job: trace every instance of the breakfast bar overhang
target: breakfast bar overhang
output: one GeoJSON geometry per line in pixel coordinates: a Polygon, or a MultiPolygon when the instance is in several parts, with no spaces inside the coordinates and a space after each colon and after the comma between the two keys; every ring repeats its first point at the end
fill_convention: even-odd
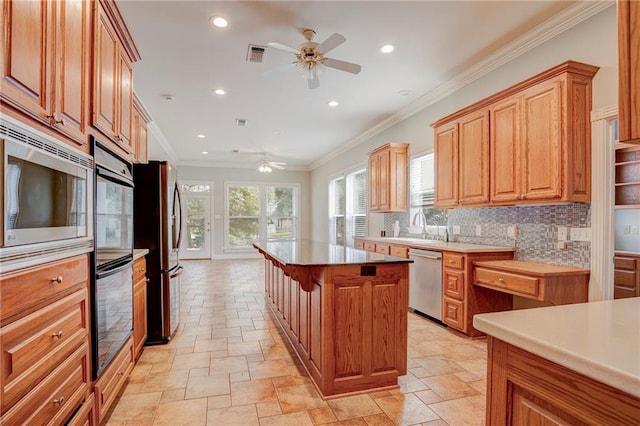
{"type": "Polygon", "coordinates": [[[322,396],[328,398],[346,394],[398,387],[397,377],[406,374],[407,362],[407,325],[409,260],[337,245],[305,240],[255,242],[254,247],[265,257],[265,292],[269,306],[322,396]]]}

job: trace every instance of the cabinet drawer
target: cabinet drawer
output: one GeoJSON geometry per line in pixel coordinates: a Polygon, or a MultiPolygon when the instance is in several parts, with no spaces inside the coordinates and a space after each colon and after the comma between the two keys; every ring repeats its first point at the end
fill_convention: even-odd
{"type": "Polygon", "coordinates": [[[1,407],[4,412],[25,395],[84,342],[88,342],[88,297],[87,290],[83,289],[0,329],[0,342],[2,361],[2,399],[1,407]]]}
{"type": "Polygon", "coordinates": [[[354,247],[357,249],[364,249],[365,247],[365,245],[364,241],[360,240],[355,240],[354,247]]]}
{"type": "Polygon", "coordinates": [[[375,248],[375,252],[377,253],[389,255],[390,253],[390,245],[386,244],[384,244],[376,243],[375,248]]]}
{"type": "Polygon", "coordinates": [[[102,421],[105,415],[125,381],[133,366],[134,361],[133,344],[132,338],[129,338],[123,347],[103,373],[95,382],[95,396],[97,400],[97,408],[98,422],[102,421]]]}
{"type": "Polygon", "coordinates": [[[464,272],[458,271],[453,271],[445,270],[443,276],[444,274],[444,293],[448,296],[460,300],[464,300],[464,294],[465,276],[464,272]]]}
{"type": "Polygon", "coordinates": [[[446,324],[452,327],[461,331],[464,331],[465,327],[464,320],[464,303],[460,301],[444,297],[443,300],[443,319],[446,324]]]}
{"type": "Polygon", "coordinates": [[[538,278],[488,269],[479,267],[475,268],[475,283],[484,287],[492,288],[517,295],[522,295],[537,298],[540,292],[539,287],[540,280],[538,278]]]}
{"type": "Polygon", "coordinates": [[[408,253],[408,248],[404,246],[396,246],[392,245],[390,248],[390,255],[403,258],[409,258],[408,253]]]}
{"type": "Polygon", "coordinates": [[[90,393],[89,397],[86,399],[80,408],[69,421],[65,426],[93,426],[97,425],[95,417],[95,401],[94,394],[90,393]]]}
{"type": "Polygon", "coordinates": [[[372,252],[375,252],[376,248],[376,244],[372,242],[364,242],[364,250],[372,252]]]}
{"type": "Polygon", "coordinates": [[[88,256],[84,255],[52,263],[3,276],[1,281],[2,289],[0,293],[0,318],[4,324],[9,317],[18,314],[24,315],[29,310],[34,311],[33,307],[39,304],[44,306],[46,301],[52,299],[69,291],[73,288],[84,284],[88,281],[89,273],[88,256]]]}
{"type": "Polygon", "coordinates": [[[462,254],[447,252],[443,252],[443,268],[463,269],[464,267],[465,256],[462,254]]]}
{"type": "Polygon", "coordinates": [[[57,368],[34,388],[10,410],[3,414],[3,426],[26,425],[63,424],[66,420],[79,406],[81,401],[88,395],[90,376],[88,343],[85,343],[72,354],[57,368]]]}
{"type": "Polygon", "coordinates": [[[143,256],[134,262],[133,269],[133,282],[135,283],[139,281],[146,276],[146,260],[143,256]]]}
{"type": "Polygon", "coordinates": [[[615,269],[622,269],[626,270],[635,271],[637,267],[637,259],[632,257],[628,257],[614,256],[614,265],[615,269]]]}

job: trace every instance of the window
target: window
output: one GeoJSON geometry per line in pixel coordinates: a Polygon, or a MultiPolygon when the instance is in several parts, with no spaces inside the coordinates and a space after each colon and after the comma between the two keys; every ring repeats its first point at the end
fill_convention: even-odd
{"type": "Polygon", "coordinates": [[[353,236],[366,236],[367,191],[367,179],[366,169],[363,169],[337,178],[331,181],[329,190],[330,196],[330,240],[333,244],[353,246],[353,236]]]}
{"type": "Polygon", "coordinates": [[[411,227],[409,232],[416,233],[421,233],[425,231],[433,233],[437,235],[440,231],[431,229],[436,226],[447,226],[447,210],[441,210],[433,208],[434,204],[435,182],[434,153],[413,158],[410,162],[410,219],[412,224],[420,225],[418,229],[411,227]]]}
{"type": "Polygon", "coordinates": [[[254,241],[269,239],[291,239],[297,237],[298,185],[286,184],[272,185],[260,184],[227,183],[226,188],[226,207],[225,250],[251,249],[254,241]]]}

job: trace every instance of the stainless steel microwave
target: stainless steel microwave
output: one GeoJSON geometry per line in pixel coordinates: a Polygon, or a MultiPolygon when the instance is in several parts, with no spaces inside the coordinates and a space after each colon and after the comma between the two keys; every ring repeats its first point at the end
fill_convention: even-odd
{"type": "Polygon", "coordinates": [[[93,161],[91,157],[15,120],[2,116],[0,120],[0,151],[2,158],[2,184],[0,188],[3,206],[2,247],[9,247],[82,238],[92,238],[93,196],[93,161]]]}

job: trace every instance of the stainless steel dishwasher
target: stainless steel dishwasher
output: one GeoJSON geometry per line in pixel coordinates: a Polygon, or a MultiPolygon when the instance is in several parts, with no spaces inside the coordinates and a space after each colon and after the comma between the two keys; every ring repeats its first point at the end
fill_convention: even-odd
{"type": "Polygon", "coordinates": [[[438,252],[418,249],[409,249],[409,256],[414,262],[410,267],[409,300],[409,305],[412,309],[439,321],[442,321],[442,253],[438,252]]]}

